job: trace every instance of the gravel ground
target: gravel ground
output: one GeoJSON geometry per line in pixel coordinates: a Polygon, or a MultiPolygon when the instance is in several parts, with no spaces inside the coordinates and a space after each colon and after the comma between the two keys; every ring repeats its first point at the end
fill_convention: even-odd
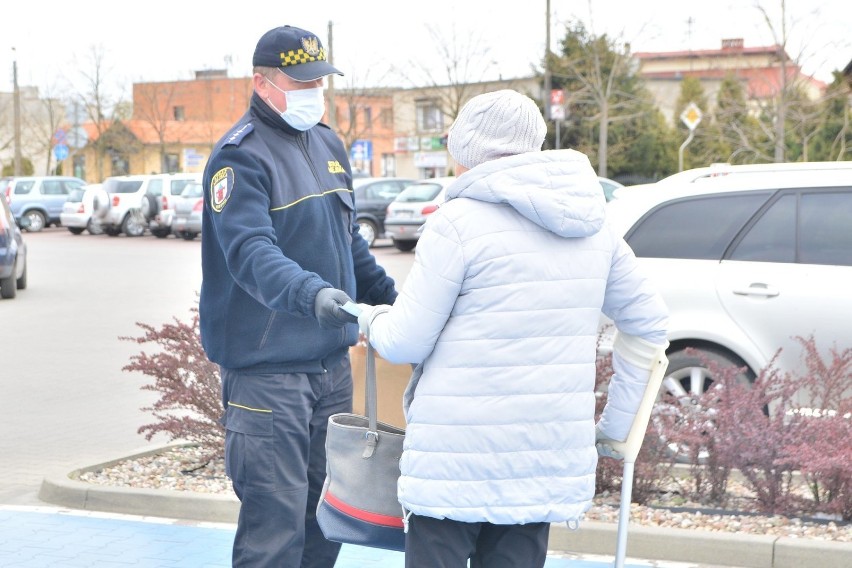
{"type": "MultiPolygon", "coordinates": [[[[218,460],[205,464],[199,461],[200,451],[192,447],[178,447],[153,456],[123,461],[112,467],[82,474],[78,480],[95,484],[135,488],[164,489],[205,493],[230,493],[233,488],[225,475],[223,462],[218,460]]],[[[812,521],[781,516],[768,516],[752,514],[721,514],[642,506],[633,503],[631,507],[631,522],[639,525],[722,532],[768,535],[798,538],[852,542],[852,524],[812,521]]],[[[619,506],[617,495],[597,498],[593,507],[586,515],[586,520],[611,523],[617,523],[619,506]]],[[[745,491],[732,482],[728,488],[733,491],[745,491]]]]}

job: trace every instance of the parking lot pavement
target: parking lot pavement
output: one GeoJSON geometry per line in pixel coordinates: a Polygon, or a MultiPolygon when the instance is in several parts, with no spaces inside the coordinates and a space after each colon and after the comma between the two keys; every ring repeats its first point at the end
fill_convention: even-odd
{"type": "MultiPolygon", "coordinates": [[[[152,568],[178,567],[183,568],[229,568],[230,552],[235,529],[234,524],[191,522],[172,519],[89,512],[47,507],[0,506],[0,566],[8,568],[91,568],[129,566],[152,568]]],[[[336,568],[403,568],[404,553],[356,546],[344,545],[336,564],[336,568]]],[[[545,568],[603,568],[612,566],[612,557],[559,554],[548,554],[545,568]]],[[[627,567],[690,568],[695,565],[681,563],[630,561],[627,567]]]]}

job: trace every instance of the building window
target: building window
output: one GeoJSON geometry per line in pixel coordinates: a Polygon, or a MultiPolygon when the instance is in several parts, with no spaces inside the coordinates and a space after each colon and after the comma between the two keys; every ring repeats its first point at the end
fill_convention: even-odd
{"type": "Polygon", "coordinates": [[[383,153],[381,159],[381,175],[384,177],[392,177],[396,176],[396,172],[395,155],[391,153],[383,153]]]}
{"type": "Polygon", "coordinates": [[[422,100],[416,102],[416,115],[418,132],[434,132],[443,130],[443,114],[434,100],[422,100]]]}
{"type": "Polygon", "coordinates": [[[364,123],[367,129],[371,129],[372,123],[372,107],[366,106],[363,110],[364,123]]]}
{"type": "Polygon", "coordinates": [[[179,158],[178,154],[170,154],[165,154],[164,164],[166,169],[165,170],[166,173],[175,173],[180,171],[179,166],[179,158]]]}
{"type": "Polygon", "coordinates": [[[351,130],[357,127],[357,106],[353,105],[349,105],[348,110],[349,108],[348,127],[351,130]]]}
{"type": "Polygon", "coordinates": [[[79,154],[74,156],[72,161],[73,165],[73,176],[83,179],[86,179],[85,175],[86,173],[86,163],[84,155],[79,154]]]}
{"type": "Polygon", "coordinates": [[[173,111],[174,119],[178,121],[185,121],[185,108],[182,106],[174,106],[173,111]]]}
{"type": "Polygon", "coordinates": [[[112,175],[116,176],[125,175],[129,175],[129,161],[123,156],[115,154],[111,158],[111,167],[112,175]]]}
{"type": "Polygon", "coordinates": [[[390,129],[393,128],[393,113],[391,108],[382,108],[379,115],[379,120],[382,127],[386,129],[390,129]]]}

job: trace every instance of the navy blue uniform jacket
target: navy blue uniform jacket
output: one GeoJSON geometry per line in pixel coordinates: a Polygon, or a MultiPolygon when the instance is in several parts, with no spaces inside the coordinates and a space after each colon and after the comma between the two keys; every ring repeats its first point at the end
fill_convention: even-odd
{"type": "Polygon", "coordinates": [[[280,373],[321,372],[342,359],[358,337],[358,324],[348,324],[344,328],[321,329],[314,313],[314,298],[322,287],[340,288],[357,301],[372,304],[393,303],[396,296],[393,280],[380,268],[357,230],[350,168],[343,143],[324,123],[302,133],[290,127],[255,94],[247,112],[215,146],[203,174],[204,198],[202,241],[202,283],[199,308],[202,344],[209,359],[225,368],[280,373]]]}

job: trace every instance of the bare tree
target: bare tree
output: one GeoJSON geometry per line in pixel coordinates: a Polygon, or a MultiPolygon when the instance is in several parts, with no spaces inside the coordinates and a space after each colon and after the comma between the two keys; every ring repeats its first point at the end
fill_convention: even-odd
{"type": "Polygon", "coordinates": [[[607,177],[608,159],[609,128],[612,123],[634,120],[644,114],[643,95],[634,70],[629,45],[622,40],[589,32],[581,22],[568,23],[561,51],[550,63],[554,87],[565,87],[569,94],[566,105],[579,112],[577,118],[597,124],[598,144],[598,175],[607,177]]]}
{"type": "Polygon", "coordinates": [[[82,85],[74,97],[84,110],[97,135],[95,140],[89,144],[94,148],[96,161],[95,168],[99,179],[103,179],[105,175],[105,162],[107,155],[113,154],[120,149],[111,147],[109,137],[105,135],[115,122],[123,117],[126,110],[122,105],[122,96],[120,90],[111,90],[111,86],[107,81],[116,78],[111,73],[107,63],[106,51],[103,45],[93,45],[89,47],[87,64],[79,68],[82,85]]]}
{"type": "Polygon", "coordinates": [[[169,170],[166,160],[169,123],[175,118],[171,115],[177,83],[173,82],[160,83],[139,83],[134,85],[134,101],[133,116],[149,124],[157,135],[160,158],[160,171],[165,172],[169,170]]]}
{"type": "Polygon", "coordinates": [[[433,87],[437,103],[442,113],[452,121],[456,118],[462,106],[473,96],[480,93],[475,85],[484,81],[490,68],[496,63],[490,58],[490,49],[485,43],[481,35],[468,35],[460,36],[456,31],[455,25],[451,25],[448,38],[437,26],[426,25],[431,39],[430,45],[435,46],[439,65],[429,64],[423,61],[409,61],[409,69],[393,68],[411,87],[433,87]]]}

